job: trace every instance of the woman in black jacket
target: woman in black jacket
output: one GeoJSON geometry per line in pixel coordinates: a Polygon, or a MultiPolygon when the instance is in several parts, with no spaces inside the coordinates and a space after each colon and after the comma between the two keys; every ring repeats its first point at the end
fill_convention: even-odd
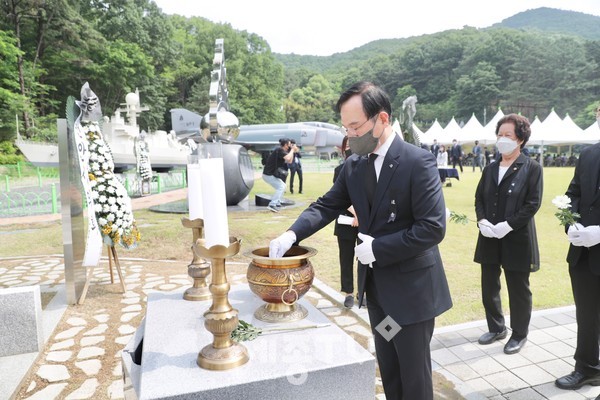
{"type": "MultiPolygon", "coordinates": [[[[340,223],[336,218],[334,232],[337,237],[339,254],[341,290],[345,297],[344,306],[347,308],[352,308],[354,304],[354,275],[355,247],[357,243],[358,231],[358,220],[355,214],[352,206],[341,215],[348,221],[352,218],[351,224],[340,223]]],[[[345,160],[352,154],[350,150],[347,146],[348,137],[347,136],[342,140],[341,153],[345,160]]],[[[333,182],[335,183],[345,163],[342,163],[335,168],[333,182]]]]}
{"type": "Polygon", "coordinates": [[[526,342],[532,307],[532,296],[529,284],[529,273],[539,269],[539,252],[534,217],[541,205],[543,184],[541,167],[538,163],[521,153],[531,134],[529,121],[524,117],[514,114],[509,114],[499,120],[496,129],[497,141],[496,145],[501,155],[498,161],[486,166],[476,190],[475,201],[476,214],[480,231],[475,252],[474,261],[481,264],[482,297],[489,331],[478,338],[481,345],[490,344],[507,336],[507,331],[501,305],[500,288],[501,266],[504,270],[508,292],[512,334],[504,349],[505,354],[513,354],[518,352],[526,342]]]}

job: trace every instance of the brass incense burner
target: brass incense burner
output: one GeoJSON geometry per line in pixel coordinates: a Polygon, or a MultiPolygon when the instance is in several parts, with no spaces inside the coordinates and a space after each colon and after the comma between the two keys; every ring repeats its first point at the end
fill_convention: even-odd
{"type": "Polygon", "coordinates": [[[211,370],[228,370],[244,364],[249,360],[247,349],[242,345],[233,341],[230,334],[238,326],[238,310],[233,308],[229,302],[228,297],[230,286],[227,280],[225,266],[225,258],[234,256],[239,252],[241,242],[234,237],[230,237],[230,243],[228,247],[216,245],[206,249],[204,239],[198,239],[193,246],[194,252],[203,257],[211,260],[212,268],[212,280],[209,288],[213,301],[209,309],[204,313],[206,329],[213,334],[214,341],[202,349],[198,355],[197,362],[200,367],[211,370]]]}
{"type": "Polygon", "coordinates": [[[254,317],[262,321],[275,323],[296,321],[305,318],[309,312],[297,302],[312,286],[314,275],[314,270],[308,258],[317,254],[316,249],[300,246],[294,246],[281,258],[269,258],[269,247],[258,248],[244,254],[252,259],[247,271],[247,279],[251,291],[267,303],[255,310],[254,317]]]}
{"type": "MultiPolygon", "coordinates": [[[[210,264],[204,259],[199,256],[194,250],[194,246],[192,244],[193,258],[188,267],[188,274],[193,280],[193,286],[185,290],[183,297],[185,300],[192,301],[199,301],[208,300],[212,298],[206,279],[210,272],[210,264]]],[[[183,226],[192,229],[193,239],[192,243],[196,243],[197,240],[203,237],[204,220],[199,218],[192,220],[184,217],[181,221],[183,226]]]]}

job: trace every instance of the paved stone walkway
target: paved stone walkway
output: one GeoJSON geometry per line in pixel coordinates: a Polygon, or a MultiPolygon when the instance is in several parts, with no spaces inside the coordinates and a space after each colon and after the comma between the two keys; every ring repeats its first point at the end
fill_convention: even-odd
{"type": "MultiPolygon", "coordinates": [[[[149,291],[178,291],[191,286],[191,280],[187,275],[187,267],[180,262],[120,259],[125,278],[126,293],[119,293],[120,286],[115,272],[115,283],[111,284],[107,264],[105,259],[95,271],[85,304],[67,307],[60,325],[50,336],[45,347],[23,381],[16,399],[52,400],[57,399],[123,399],[123,379],[121,361],[121,349],[128,343],[143,317],[145,309],[146,296],[149,291]]],[[[64,267],[60,255],[35,258],[0,258],[0,288],[40,284],[42,292],[48,296],[64,287],[64,267]]],[[[373,352],[372,338],[368,325],[357,315],[348,311],[317,289],[326,285],[317,281],[314,289],[307,293],[306,298],[343,329],[373,352]]],[[[246,282],[244,274],[235,274],[228,277],[232,285],[246,282]]],[[[0,372],[4,363],[15,363],[15,357],[0,358],[0,372]]],[[[4,393],[0,392],[0,399],[8,398],[11,393],[4,393]]],[[[378,392],[382,392],[381,382],[377,380],[378,392]]],[[[246,267],[246,263],[237,267],[246,267]]]]}
{"type": "MultiPolygon", "coordinates": [[[[125,275],[126,293],[120,293],[120,285],[111,283],[106,261],[96,268],[88,296],[84,305],[66,307],[60,324],[49,336],[44,349],[30,369],[14,399],[52,400],[57,399],[123,399],[123,380],[120,357],[122,348],[128,343],[144,315],[146,294],[151,290],[176,291],[191,286],[191,281],[182,262],[123,259],[122,264],[125,275]]],[[[554,386],[554,379],[572,371],[576,331],[573,307],[534,312],[528,343],[519,354],[505,355],[502,350],[506,340],[486,346],[479,345],[476,340],[485,330],[485,322],[481,321],[436,329],[432,343],[432,357],[435,372],[451,381],[460,397],[436,392],[436,398],[533,400],[542,399],[594,399],[600,392],[600,388],[587,386],[577,391],[563,391],[554,386]]],[[[64,271],[62,256],[0,258],[0,288],[39,284],[46,297],[64,288],[64,271]]],[[[338,292],[316,279],[314,288],[305,296],[320,310],[370,351],[374,351],[366,310],[354,308],[350,311],[342,307],[343,298],[338,292]]],[[[245,274],[237,273],[229,277],[231,284],[245,283],[245,274]]],[[[14,358],[0,358],[0,372],[6,362],[14,363],[14,358]]],[[[4,393],[0,392],[0,399],[9,398],[11,392],[4,393]]],[[[381,383],[378,379],[377,392],[382,393],[381,383]]],[[[377,399],[385,399],[384,395],[378,394],[377,399]]],[[[237,270],[244,269],[239,263],[237,270]]]]}

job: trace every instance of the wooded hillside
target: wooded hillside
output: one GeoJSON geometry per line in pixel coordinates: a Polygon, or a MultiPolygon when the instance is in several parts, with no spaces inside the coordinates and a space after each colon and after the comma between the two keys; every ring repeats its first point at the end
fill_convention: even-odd
{"type": "Polygon", "coordinates": [[[424,131],[436,118],[444,126],[452,117],[465,122],[474,114],[483,122],[493,116],[499,106],[505,112],[520,112],[531,119],[535,116],[545,117],[553,107],[562,118],[567,113],[583,128],[594,121],[593,110],[600,100],[600,17],[551,9],[532,10],[517,15],[487,29],[466,28],[409,38],[378,40],[348,52],[325,57],[273,54],[264,38],[250,32],[235,30],[230,24],[216,24],[199,17],[167,16],[150,0],[110,0],[101,2],[74,0],[8,0],[0,4],[0,140],[14,140],[17,115],[21,135],[42,140],[55,136],[55,118],[63,116],[66,99],[71,95],[78,97],[81,85],[88,81],[101,100],[104,114],[111,115],[128,92],[139,88],[142,103],[152,109],[140,118],[140,126],[145,130],[170,129],[170,109],[183,107],[202,114],[208,112],[208,94],[215,39],[224,38],[231,111],[245,124],[303,121],[338,122],[333,107],[341,90],[357,80],[372,80],[385,87],[391,96],[396,111],[406,97],[417,94],[418,99],[416,122],[424,131]],[[557,16],[569,18],[569,23],[558,26],[553,22],[557,16]],[[541,27],[551,25],[559,32],[542,32],[541,27]]]}

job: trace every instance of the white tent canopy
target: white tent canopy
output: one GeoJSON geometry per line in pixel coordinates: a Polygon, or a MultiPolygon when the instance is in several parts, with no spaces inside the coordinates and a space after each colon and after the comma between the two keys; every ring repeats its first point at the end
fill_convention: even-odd
{"type": "Polygon", "coordinates": [[[446,144],[451,144],[454,139],[458,139],[460,135],[461,129],[460,125],[457,123],[454,117],[453,117],[444,129],[440,138],[438,138],[438,143],[448,145],[446,144]]]}
{"type": "MultiPolygon", "coordinates": [[[[584,131],[572,120],[568,114],[562,120],[553,109],[548,115],[543,122],[536,116],[531,125],[531,136],[527,145],[539,145],[543,146],[552,145],[561,146],[579,144],[592,144],[600,141],[600,122],[594,123],[584,131]]],[[[483,145],[495,144],[496,140],[495,132],[497,123],[504,115],[500,108],[493,118],[484,127],[480,124],[474,114],[465,125],[461,128],[453,117],[446,127],[442,128],[437,119],[425,133],[419,134],[422,143],[431,144],[436,138],[438,143],[448,145],[455,139],[462,144],[472,144],[476,139],[483,145]]]]}
{"type": "Polygon", "coordinates": [[[600,121],[597,121],[592,124],[587,128],[584,130],[583,134],[584,140],[588,140],[592,141],[589,143],[595,143],[599,141],[600,141],[600,121]]]}
{"type": "Polygon", "coordinates": [[[584,130],[579,127],[570,117],[568,113],[563,120],[564,125],[567,132],[573,132],[574,135],[568,143],[571,144],[574,139],[579,143],[584,144],[592,144],[597,142],[600,137],[600,135],[592,136],[594,135],[586,135],[584,130]]]}
{"type": "Polygon", "coordinates": [[[467,123],[463,126],[456,140],[460,143],[470,142],[474,142],[475,140],[479,140],[483,133],[483,125],[481,124],[473,113],[471,117],[467,123]]]}
{"type": "Polygon", "coordinates": [[[441,136],[442,136],[443,130],[442,126],[439,123],[437,119],[436,118],[434,122],[431,126],[426,132],[423,132],[423,134],[419,136],[422,143],[425,143],[430,145],[433,144],[434,139],[438,139],[438,143],[441,136]]]}
{"type": "Polygon", "coordinates": [[[496,140],[496,126],[499,120],[504,117],[504,114],[500,108],[499,108],[493,118],[485,125],[484,130],[484,138],[480,142],[486,145],[491,144],[495,144],[496,140]]]}
{"type": "Polygon", "coordinates": [[[562,120],[553,109],[543,122],[539,124],[533,123],[531,128],[532,133],[528,144],[535,145],[569,145],[585,143],[592,143],[592,141],[586,139],[582,129],[574,123],[572,119],[568,115],[562,120]]]}

